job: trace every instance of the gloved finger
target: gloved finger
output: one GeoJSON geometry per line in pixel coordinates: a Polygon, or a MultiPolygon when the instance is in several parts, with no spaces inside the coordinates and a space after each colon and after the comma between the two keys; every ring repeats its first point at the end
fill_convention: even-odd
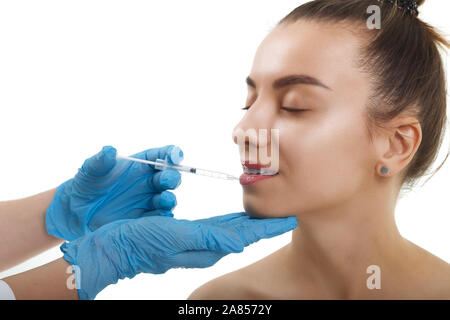
{"type": "Polygon", "coordinates": [[[187,251],[176,254],[170,257],[170,265],[177,267],[188,268],[206,268],[212,266],[222,258],[229,253],[223,253],[211,251],[203,250],[201,251],[187,251]]]}
{"type": "Polygon", "coordinates": [[[117,151],[114,147],[110,146],[104,146],[100,152],[86,160],[84,162],[81,169],[87,174],[93,176],[97,177],[106,175],[116,164],[116,155],[117,151]]]}
{"type": "Polygon", "coordinates": [[[198,224],[196,229],[194,229],[184,237],[183,245],[185,245],[184,250],[207,250],[222,253],[238,253],[243,251],[244,247],[244,243],[238,234],[234,230],[217,227],[205,224],[198,224]]]}
{"type": "Polygon", "coordinates": [[[288,217],[284,218],[253,218],[242,221],[242,223],[230,226],[226,226],[226,222],[224,225],[224,228],[232,230],[237,233],[242,240],[245,246],[247,246],[262,239],[274,237],[294,229],[297,227],[297,221],[296,217],[288,217]]]}
{"type": "Polygon", "coordinates": [[[219,216],[212,217],[203,219],[195,220],[195,222],[204,224],[213,225],[221,224],[226,222],[230,222],[236,220],[240,220],[237,218],[241,218],[246,216],[248,219],[248,215],[244,212],[239,212],[235,213],[232,213],[219,216]]]}
{"type": "Polygon", "coordinates": [[[178,146],[172,145],[168,145],[163,147],[157,148],[153,148],[145,151],[144,153],[146,160],[152,161],[156,161],[156,159],[162,159],[164,160],[167,156],[169,164],[178,164],[182,161],[184,156],[182,151],[178,146]]]}
{"type": "Polygon", "coordinates": [[[141,213],[141,217],[161,216],[172,217],[174,216],[172,212],[170,210],[161,209],[157,209],[153,210],[147,211],[142,214],[141,213]]]}
{"type": "Polygon", "coordinates": [[[154,217],[148,220],[144,220],[142,225],[146,229],[154,231],[160,229],[159,233],[166,235],[173,251],[177,253],[188,251],[200,251],[205,250],[223,253],[240,252],[243,250],[243,243],[235,231],[225,229],[198,223],[194,221],[183,219],[176,219],[164,217],[154,217]]]}
{"type": "Polygon", "coordinates": [[[112,219],[107,216],[96,215],[89,221],[89,226],[91,230],[95,230],[106,224],[111,222],[112,220],[131,219],[136,219],[142,217],[143,213],[147,213],[149,210],[149,203],[151,202],[153,195],[145,194],[136,194],[133,199],[126,203],[115,202],[113,201],[109,203],[110,207],[115,211],[114,218],[112,219]]]}
{"type": "Polygon", "coordinates": [[[154,194],[151,198],[149,202],[149,210],[161,209],[166,210],[170,210],[174,208],[177,204],[176,197],[172,192],[167,191],[163,191],[163,192],[156,194],[154,194]]]}
{"type": "Polygon", "coordinates": [[[156,191],[163,191],[167,189],[174,189],[178,187],[181,183],[181,173],[176,170],[172,169],[168,169],[159,171],[149,177],[149,183],[152,189],[156,191]]]}
{"type": "Polygon", "coordinates": [[[270,238],[294,229],[297,225],[297,221],[295,217],[264,219],[255,218],[245,219],[243,216],[235,219],[241,219],[243,223],[232,224],[231,226],[227,220],[220,225],[213,226],[206,224],[201,225],[200,231],[200,235],[196,237],[197,242],[194,244],[198,247],[190,250],[202,250],[200,249],[232,253],[242,252],[245,247],[264,238],[270,238]]]}

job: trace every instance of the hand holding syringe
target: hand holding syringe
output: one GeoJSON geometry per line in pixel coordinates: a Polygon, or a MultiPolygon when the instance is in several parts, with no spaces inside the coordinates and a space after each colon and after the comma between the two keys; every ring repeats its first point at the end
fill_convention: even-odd
{"type": "Polygon", "coordinates": [[[161,274],[172,268],[205,268],[211,266],[228,254],[242,252],[245,247],[257,241],[280,235],[297,227],[297,217],[277,218],[263,218],[251,217],[245,212],[238,212],[207,218],[192,220],[174,218],[172,211],[177,204],[175,195],[169,191],[178,187],[181,181],[181,174],[177,170],[228,180],[237,180],[237,178],[223,173],[177,165],[184,158],[181,149],[173,145],[168,145],[163,147],[144,150],[130,157],[117,156],[117,150],[111,146],[106,146],[98,153],[85,160],[75,176],[59,186],[45,214],[45,228],[48,234],[66,240],[60,248],[64,255],[63,259],[70,264],[78,267],[83,276],[78,287],[79,299],[92,299],[106,286],[116,283],[119,279],[132,278],[139,273],[161,274]],[[127,163],[117,158],[149,164],[157,170],[168,168],[179,169],[156,171],[146,166],[127,163]],[[97,245],[102,244],[102,251],[97,245]]]}
{"type": "Polygon", "coordinates": [[[154,165],[156,170],[162,170],[165,168],[169,168],[177,170],[205,176],[227,180],[239,180],[239,178],[225,173],[214,171],[203,169],[193,167],[181,165],[169,164],[167,160],[156,159],[156,161],[152,161],[135,158],[119,155],[117,153],[117,158],[125,159],[126,160],[144,163],[154,165]]]}

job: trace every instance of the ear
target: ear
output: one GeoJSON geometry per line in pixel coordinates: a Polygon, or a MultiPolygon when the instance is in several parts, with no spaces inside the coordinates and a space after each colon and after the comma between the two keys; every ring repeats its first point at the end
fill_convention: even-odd
{"type": "Polygon", "coordinates": [[[381,176],[391,176],[399,172],[407,166],[414,156],[422,140],[422,133],[419,121],[414,117],[402,116],[404,117],[399,117],[390,122],[390,124],[388,128],[380,139],[383,139],[382,147],[380,150],[380,155],[376,170],[381,176]],[[389,170],[387,174],[383,174],[381,170],[383,166],[388,168],[389,170]]]}

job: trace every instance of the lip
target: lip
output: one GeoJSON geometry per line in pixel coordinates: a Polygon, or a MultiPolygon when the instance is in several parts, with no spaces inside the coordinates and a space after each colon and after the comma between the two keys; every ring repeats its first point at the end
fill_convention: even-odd
{"type": "Polygon", "coordinates": [[[269,165],[262,165],[258,163],[249,163],[249,161],[246,161],[242,163],[243,170],[245,175],[251,176],[253,175],[258,176],[262,175],[263,176],[272,176],[278,174],[276,173],[279,173],[269,169],[267,169],[271,167],[270,163],[269,165]]]}
{"type": "Polygon", "coordinates": [[[239,181],[241,185],[250,185],[262,180],[272,178],[278,175],[278,173],[274,175],[256,175],[244,173],[240,176],[239,181]]]}
{"type": "Polygon", "coordinates": [[[260,170],[262,168],[267,168],[271,166],[269,165],[262,165],[258,163],[251,163],[248,161],[246,161],[241,164],[245,167],[245,168],[255,170],[260,170]]]}

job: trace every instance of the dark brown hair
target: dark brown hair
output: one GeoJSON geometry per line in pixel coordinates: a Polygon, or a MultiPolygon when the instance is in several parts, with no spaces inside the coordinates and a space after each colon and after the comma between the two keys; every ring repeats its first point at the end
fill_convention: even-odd
{"type": "MultiPolygon", "coordinates": [[[[372,83],[372,93],[366,109],[366,126],[372,139],[373,129],[382,128],[384,123],[401,114],[406,114],[416,117],[421,126],[422,140],[418,149],[405,171],[401,182],[403,190],[411,190],[419,179],[427,174],[427,170],[436,159],[446,131],[446,80],[439,48],[446,50],[450,44],[434,28],[406,10],[394,4],[371,0],[314,0],[299,6],[280,21],[278,25],[294,22],[301,19],[342,24],[362,36],[364,42],[358,67],[369,75],[372,83]],[[369,16],[367,10],[370,5],[378,5],[380,9],[381,29],[369,29],[366,23],[369,16]]],[[[449,154],[445,158],[433,174],[441,168],[449,154]]],[[[416,4],[421,5],[425,0],[418,0],[416,4]]]]}

